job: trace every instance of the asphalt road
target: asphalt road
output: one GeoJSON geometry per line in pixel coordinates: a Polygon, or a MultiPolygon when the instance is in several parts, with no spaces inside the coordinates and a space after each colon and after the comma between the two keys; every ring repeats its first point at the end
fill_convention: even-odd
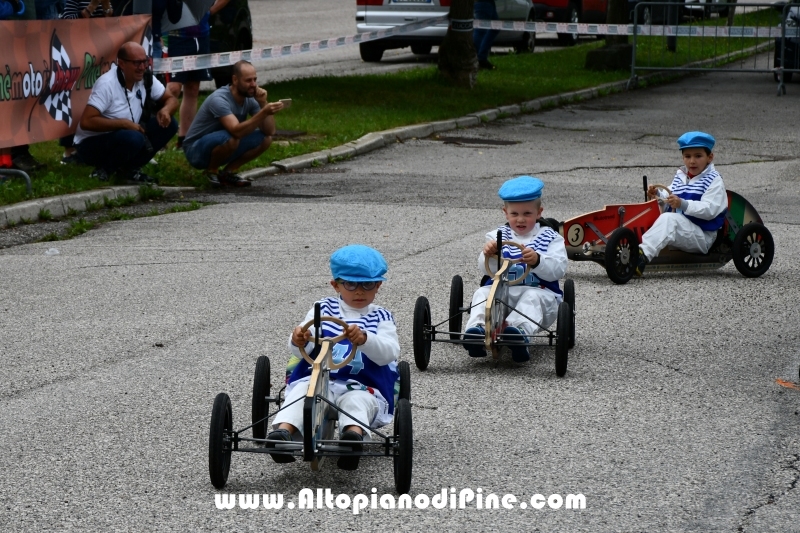
{"type": "MultiPolygon", "coordinates": [[[[800,254],[793,244],[799,222],[800,181],[796,119],[800,86],[791,84],[787,96],[776,97],[770,76],[714,74],[504,120],[446,134],[473,139],[511,141],[507,144],[447,143],[431,138],[406,141],[336,165],[258,180],[250,190],[211,196],[222,203],[196,211],[113,223],[58,245],[60,255],[45,256],[52,242],[0,249],[0,349],[4,366],[0,381],[0,472],[0,529],[7,531],[59,530],[104,531],[270,530],[631,531],[797,531],[800,466],[800,391],[778,385],[776,378],[797,382],[800,334],[796,318],[800,254]],[[271,357],[273,384],[282,381],[286,338],[315,299],[331,294],[327,264],[331,251],[353,241],[380,248],[391,268],[377,299],[396,314],[403,360],[412,361],[412,311],[418,295],[428,296],[435,321],[446,319],[450,277],[463,275],[467,294],[477,285],[476,257],[486,231],[502,222],[496,190],[506,178],[528,172],[545,180],[545,215],[563,219],[613,203],[640,201],[642,174],[667,182],[681,159],[674,139],[691,128],[707,130],[717,136],[716,161],[727,185],[755,204],[778,246],[771,269],[760,279],[745,279],[729,264],[711,273],[649,274],[624,286],[612,285],[599,265],[571,262],[568,274],[577,286],[577,340],[565,378],[555,377],[552,350],[540,348],[529,365],[469,359],[460,347],[434,343],[429,370],[412,369],[414,444],[413,497],[467,489],[530,501],[532,496],[584,494],[586,509],[476,509],[369,509],[355,516],[350,509],[217,510],[207,465],[209,419],[214,396],[223,390],[231,394],[235,427],[248,426],[254,364],[259,354],[271,357]]],[[[386,459],[364,460],[358,472],[341,472],[332,463],[315,473],[304,463],[277,465],[266,457],[235,454],[225,494],[283,494],[287,505],[304,488],[330,489],[333,495],[393,494],[392,464],[386,459]]]]}

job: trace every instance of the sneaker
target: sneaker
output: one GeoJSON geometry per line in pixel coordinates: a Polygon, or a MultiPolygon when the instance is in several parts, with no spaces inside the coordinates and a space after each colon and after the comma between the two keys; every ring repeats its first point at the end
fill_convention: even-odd
{"type": "Polygon", "coordinates": [[[158,184],[157,178],[148,175],[144,173],[140,170],[136,170],[131,173],[129,173],[125,179],[127,183],[136,185],[137,184],[141,185],[144,184],[158,184]]]}
{"type": "Polygon", "coordinates": [[[101,168],[95,168],[90,174],[90,178],[98,179],[100,181],[109,181],[110,175],[105,169],[101,168]]]}
{"type": "Polygon", "coordinates": [[[520,363],[530,361],[530,356],[529,351],[526,345],[529,341],[527,337],[523,336],[524,334],[522,330],[516,327],[508,326],[503,331],[503,336],[501,336],[500,340],[509,346],[513,361],[520,363]],[[504,336],[508,335],[511,337],[505,338],[504,336]]]}
{"type": "Polygon", "coordinates": [[[467,328],[462,338],[463,341],[473,341],[463,345],[470,357],[483,357],[487,356],[484,343],[485,337],[485,332],[484,328],[480,326],[467,328]],[[481,344],[473,344],[474,341],[479,341],[481,344]]]}
{"type": "Polygon", "coordinates": [[[636,275],[640,277],[642,276],[646,266],[649,262],[643,251],[639,248],[639,256],[635,272],[636,275]]]}
{"type": "MultiPolygon", "coordinates": [[[[347,430],[342,433],[340,439],[342,441],[354,441],[354,443],[350,446],[353,452],[361,452],[363,449],[363,435],[351,430],[347,430]]],[[[341,469],[346,470],[356,470],[361,456],[357,455],[351,456],[340,456],[337,462],[337,466],[341,469]]]]}
{"type": "Polygon", "coordinates": [[[63,165],[76,164],[81,163],[77,152],[70,153],[72,154],[62,156],[60,163],[63,165]]]}
{"type": "Polygon", "coordinates": [[[479,69],[482,70],[495,70],[496,66],[491,63],[490,61],[486,60],[479,60],[478,65],[479,63],[479,69]]]}
{"type": "Polygon", "coordinates": [[[24,153],[12,159],[13,168],[27,173],[41,169],[46,167],[46,165],[34,159],[32,155],[28,153],[24,153]]]}
{"type": "MultiPolygon", "coordinates": [[[[292,442],[292,437],[289,431],[285,429],[277,429],[269,433],[267,437],[268,440],[272,440],[292,442]]],[[[283,454],[269,454],[276,463],[286,463],[295,462],[295,458],[293,455],[283,454]]],[[[265,448],[275,448],[277,444],[273,443],[266,443],[265,448]]]]}
{"type": "Polygon", "coordinates": [[[215,187],[219,187],[222,185],[221,184],[218,178],[218,174],[215,172],[211,172],[213,171],[205,170],[204,174],[208,181],[211,186],[215,187]]]}
{"type": "Polygon", "coordinates": [[[225,171],[219,173],[217,177],[221,185],[231,187],[242,187],[251,186],[251,182],[247,180],[236,174],[225,171]]]}

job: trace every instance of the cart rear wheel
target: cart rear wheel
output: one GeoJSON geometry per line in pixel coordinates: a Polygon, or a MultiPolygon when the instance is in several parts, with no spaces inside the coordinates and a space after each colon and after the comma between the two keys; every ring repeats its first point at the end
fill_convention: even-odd
{"type": "Polygon", "coordinates": [[[413,434],[411,408],[409,401],[405,399],[400,399],[395,409],[394,416],[394,431],[397,445],[394,457],[394,474],[396,490],[399,494],[405,494],[409,492],[411,483],[412,471],[413,443],[413,434]]]}
{"type": "Polygon", "coordinates": [[[221,489],[225,486],[229,473],[231,456],[230,445],[225,450],[225,433],[232,431],[232,409],[229,396],[225,393],[219,393],[215,398],[212,410],[209,439],[209,469],[210,479],[215,488],[221,489]]]}
{"type": "Polygon", "coordinates": [[[398,364],[399,382],[399,390],[398,399],[405,399],[410,401],[410,391],[411,387],[410,380],[410,364],[406,361],[402,361],[398,364]]]}
{"type": "Polygon", "coordinates": [[[431,335],[428,331],[431,323],[431,318],[429,302],[424,296],[420,296],[417,300],[415,306],[413,324],[413,347],[415,363],[420,370],[425,370],[428,366],[430,358],[431,342],[431,335]]]}
{"type": "Polygon", "coordinates": [[[569,306],[566,302],[562,302],[559,306],[558,311],[558,316],[556,329],[555,364],[556,376],[563,377],[567,371],[571,310],[569,306]]]}
{"type": "Polygon", "coordinates": [[[252,413],[252,421],[253,425],[252,432],[254,438],[261,439],[267,438],[269,407],[266,397],[270,395],[270,362],[268,356],[260,356],[257,360],[253,384],[252,413]]]}
{"type": "Polygon", "coordinates": [[[461,309],[463,306],[463,281],[460,275],[455,275],[451,282],[449,309],[449,327],[451,340],[459,340],[461,336],[460,334],[462,326],[462,314],[461,309]]]}
{"type": "Polygon", "coordinates": [[[574,348],[576,332],[575,328],[576,313],[575,304],[575,290],[574,281],[570,279],[566,279],[564,286],[564,301],[570,306],[570,318],[569,322],[570,326],[569,333],[569,338],[568,349],[574,348]]]}
{"type": "Polygon", "coordinates": [[[769,269],[773,260],[775,248],[772,236],[768,229],[760,223],[750,223],[741,228],[734,238],[732,251],[734,264],[739,272],[746,277],[759,277],[769,269]]]}
{"type": "Polygon", "coordinates": [[[605,265],[608,277],[616,284],[624,284],[628,282],[634,274],[639,253],[638,248],[638,241],[633,231],[627,228],[617,228],[611,235],[608,240],[605,250],[605,265]]]}

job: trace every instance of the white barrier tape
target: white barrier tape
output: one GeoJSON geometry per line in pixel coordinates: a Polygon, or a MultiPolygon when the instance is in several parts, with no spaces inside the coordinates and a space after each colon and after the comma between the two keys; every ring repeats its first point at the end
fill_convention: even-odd
{"type": "MultiPolygon", "coordinates": [[[[511,31],[521,31],[537,33],[561,33],[585,35],[634,35],[634,25],[630,24],[615,25],[611,24],[559,23],[487,20],[475,19],[474,24],[475,29],[491,29],[511,31]]],[[[780,27],[739,27],[717,26],[680,26],[638,25],[636,33],[640,36],[681,36],[706,37],[761,38],[771,38],[784,36],[780,27]]],[[[800,33],[799,28],[786,28],[785,37],[795,37],[800,33]]]]}
{"type": "Polygon", "coordinates": [[[246,60],[254,64],[274,59],[310,52],[324,51],[354,44],[376,40],[391,36],[405,34],[439,24],[448,23],[448,15],[432,18],[382,30],[308,42],[238,51],[191,56],[184,56],[172,58],[153,58],[153,72],[158,73],[172,73],[181,72],[232,65],[240,60],[246,60]]]}
{"type": "MultiPolygon", "coordinates": [[[[153,69],[155,73],[174,73],[232,65],[241,59],[256,64],[269,60],[311,52],[323,51],[417,31],[430,26],[448,23],[448,15],[437,17],[377,31],[294,44],[220,53],[170,58],[153,58],[153,69]]],[[[511,31],[541,33],[569,33],[583,35],[633,35],[633,24],[620,25],[483,20],[475,19],[473,25],[475,29],[493,29],[511,31]]],[[[771,38],[784,36],[780,27],[677,26],[637,25],[637,35],[652,36],[735,37],[746,38],[771,38]]],[[[800,28],[786,28],[785,37],[800,37],[800,28]]],[[[467,21],[453,20],[455,26],[467,21]]]]}
{"type": "Polygon", "coordinates": [[[450,29],[457,32],[473,32],[473,19],[450,19],[450,29]]]}

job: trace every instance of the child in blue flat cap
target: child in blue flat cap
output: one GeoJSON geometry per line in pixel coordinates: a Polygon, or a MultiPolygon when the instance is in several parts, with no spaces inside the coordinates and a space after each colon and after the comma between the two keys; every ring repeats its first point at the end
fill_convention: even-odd
{"type": "MultiPolygon", "coordinates": [[[[322,316],[337,317],[349,324],[345,338],[333,348],[333,358],[336,363],[343,361],[353,349],[357,349],[356,355],[348,365],[330,372],[329,400],[351,416],[339,413],[340,440],[353,440],[353,449],[360,452],[368,428],[355,420],[376,428],[391,422],[393,416],[395,383],[399,380],[397,361],[400,350],[394,318],[388,310],[373,303],[388,268],[384,259],[378,251],[363,245],[348,245],[334,252],[329,261],[333,279],[330,283],[338,295],[320,300],[322,316]]],[[[268,440],[292,441],[295,433],[303,433],[303,401],[294,401],[306,395],[312,367],[300,356],[298,346],[303,345],[308,354],[313,348],[314,326],[303,333],[301,326],[314,318],[314,305],[302,323],[294,329],[289,340],[289,348],[293,355],[289,364],[284,409],[278,412],[273,421],[273,431],[268,434],[268,440]]],[[[356,470],[360,456],[341,456],[336,464],[346,470],[356,470]]],[[[321,327],[327,338],[342,334],[342,327],[330,322],[324,322],[321,327]]],[[[295,461],[292,455],[273,454],[272,458],[278,463],[295,461]]]]}
{"type": "MultiPolygon", "coordinates": [[[[530,265],[531,269],[527,277],[521,284],[508,287],[509,305],[515,309],[507,318],[507,325],[504,334],[517,336],[499,340],[520,345],[510,347],[513,361],[524,362],[530,359],[528,348],[522,344],[528,342],[527,336],[535,334],[540,328],[531,319],[547,328],[556,320],[558,307],[564,297],[557,281],[566,274],[568,260],[563,238],[556,230],[538,223],[543,211],[541,195],[544,185],[537,177],[521,176],[504,182],[498,193],[504,204],[502,210],[508,223],[498,228],[502,233],[502,240],[516,242],[526,247],[522,252],[516,247],[504,244],[502,252],[504,258],[517,259],[522,258],[522,262],[512,266],[509,272],[509,281],[523,274],[526,265],[530,265]]],[[[491,279],[488,285],[480,287],[473,295],[471,309],[464,336],[465,340],[482,340],[485,335],[485,303],[491,288],[491,279]]],[[[485,234],[486,241],[478,259],[480,271],[489,276],[485,269],[485,257],[497,254],[497,228],[485,234]]],[[[482,357],[487,355],[483,345],[464,344],[471,357],[482,357]]],[[[490,267],[497,271],[497,259],[490,257],[490,267]]]]}
{"type": "Polygon", "coordinates": [[[663,198],[664,210],[650,229],[643,234],[636,271],[637,276],[642,275],[647,264],[667,246],[685,251],[706,254],[716,238],[717,232],[723,225],[728,204],[726,190],[722,178],[713,165],[715,138],[705,132],[691,131],[678,138],[677,142],[682,153],[684,166],[678,169],[670,187],[672,195],[650,185],[647,192],[648,198],[663,198]]]}

